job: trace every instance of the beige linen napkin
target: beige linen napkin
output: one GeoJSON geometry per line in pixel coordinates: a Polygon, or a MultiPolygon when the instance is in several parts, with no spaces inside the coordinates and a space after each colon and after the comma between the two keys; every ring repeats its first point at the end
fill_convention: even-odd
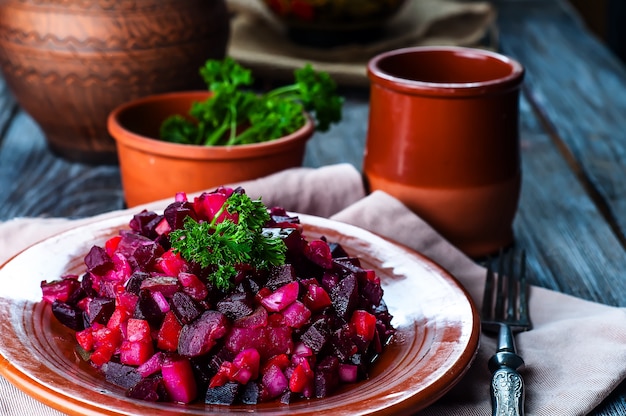
{"type": "MultiPolygon", "coordinates": [[[[526,415],[584,415],[597,406],[626,375],[626,310],[586,301],[533,286],[531,293],[531,308],[534,330],[517,335],[517,345],[527,364],[521,371],[527,386],[526,415]]],[[[350,165],[338,165],[316,169],[298,168],[244,184],[247,192],[254,197],[261,196],[267,205],[280,205],[292,211],[321,215],[362,227],[387,237],[423,253],[445,267],[466,287],[478,306],[481,301],[481,291],[485,270],[448,243],[428,225],[393,197],[381,192],[365,196],[360,173],[350,165]]],[[[466,376],[444,397],[418,415],[490,415],[488,359],[495,350],[495,339],[482,337],[478,356],[466,376]]],[[[0,263],[31,243],[63,230],[87,222],[114,215],[136,213],[139,207],[81,220],[20,218],[0,224],[0,263]]],[[[0,408],[6,415],[55,415],[59,413],[31,399],[0,377],[0,408]]],[[[163,200],[144,206],[150,209],[162,209],[172,200],[163,200]]]]}
{"type": "Polygon", "coordinates": [[[294,69],[310,62],[319,70],[327,71],[340,85],[367,86],[366,67],[367,61],[376,54],[388,50],[411,46],[440,45],[475,46],[489,39],[484,46],[495,48],[495,31],[494,26],[496,11],[490,2],[472,2],[449,0],[408,0],[401,10],[385,25],[383,34],[379,40],[364,45],[345,45],[329,48],[318,48],[302,46],[291,42],[285,33],[285,29],[263,6],[260,0],[229,0],[228,4],[234,15],[231,24],[231,35],[228,54],[244,65],[254,70],[260,75],[274,79],[292,79],[294,69]]]}

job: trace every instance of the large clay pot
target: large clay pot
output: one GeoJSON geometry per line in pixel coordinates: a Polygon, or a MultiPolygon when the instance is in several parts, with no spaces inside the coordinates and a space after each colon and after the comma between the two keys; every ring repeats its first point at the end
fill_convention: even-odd
{"type": "Polygon", "coordinates": [[[521,183],[519,132],[519,94],[525,70],[520,63],[506,56],[485,50],[453,47],[417,47],[384,52],[368,63],[368,73],[371,84],[369,122],[363,170],[370,190],[383,190],[401,200],[461,250],[473,257],[486,256],[513,242],[513,222],[517,209],[521,183]]]}
{"type": "Polygon", "coordinates": [[[19,103],[38,123],[46,135],[50,148],[56,153],[71,160],[92,163],[117,163],[115,143],[107,133],[106,124],[107,115],[116,106],[131,99],[155,93],[204,87],[198,71],[208,58],[220,59],[225,55],[230,29],[226,0],[2,0],[0,4],[0,65],[9,87],[19,103]]]}
{"type": "Polygon", "coordinates": [[[296,132],[278,139],[261,143],[230,146],[207,146],[171,143],[159,140],[159,129],[164,119],[174,114],[187,115],[193,102],[205,101],[211,93],[205,90],[159,94],[138,99],[120,106],[111,113],[108,120],[108,129],[116,141],[126,204],[130,207],[160,199],[171,198],[178,192],[189,193],[261,177],[289,168],[302,166],[307,141],[314,134],[315,125],[309,116],[305,125],[296,132]]]}

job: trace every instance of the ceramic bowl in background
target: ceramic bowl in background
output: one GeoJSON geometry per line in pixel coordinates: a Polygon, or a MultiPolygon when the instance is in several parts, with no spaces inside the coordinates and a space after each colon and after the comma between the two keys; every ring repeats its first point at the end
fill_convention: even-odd
{"type": "Polygon", "coordinates": [[[385,52],[373,58],[368,65],[368,75],[371,83],[369,120],[363,170],[370,190],[383,190],[401,200],[457,247],[472,257],[488,255],[513,242],[512,226],[517,209],[521,183],[519,136],[519,93],[525,71],[520,63],[506,56],[482,49],[454,47],[414,47],[385,52]]]}
{"type": "Polygon", "coordinates": [[[5,0],[0,2],[0,66],[7,84],[20,105],[40,126],[52,151],[68,160],[91,163],[116,163],[115,143],[107,133],[106,122],[108,113],[117,106],[131,99],[155,93],[203,88],[204,84],[197,70],[209,59],[220,59],[224,57],[230,32],[230,23],[225,0],[118,0],[96,1],[70,0],[5,0]]]}
{"type": "Polygon", "coordinates": [[[375,40],[380,36],[383,25],[400,10],[406,0],[261,0],[269,11],[287,28],[288,35],[294,42],[318,47],[335,46],[348,43],[363,43],[375,40]]]}
{"type": "Polygon", "coordinates": [[[116,142],[126,204],[130,207],[164,198],[171,198],[178,192],[192,193],[214,187],[259,178],[285,169],[302,166],[307,141],[313,135],[315,127],[312,119],[308,117],[305,125],[294,133],[268,142],[230,146],[209,146],[169,143],[158,139],[161,123],[169,116],[176,114],[185,116],[194,102],[205,101],[212,94],[205,90],[156,94],[128,102],[114,109],[108,117],[108,130],[116,142]]]}

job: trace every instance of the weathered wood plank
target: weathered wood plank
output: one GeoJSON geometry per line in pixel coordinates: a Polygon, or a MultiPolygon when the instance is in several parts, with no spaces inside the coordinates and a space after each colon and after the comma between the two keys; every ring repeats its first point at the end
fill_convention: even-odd
{"type": "Polygon", "coordinates": [[[116,166],[92,166],[68,162],[51,154],[47,148],[43,134],[36,123],[20,109],[12,120],[0,148],[0,220],[21,216],[53,216],[80,217],[92,215],[123,207],[123,202],[119,170],[116,166]]]}
{"type": "Polygon", "coordinates": [[[620,230],[620,238],[623,245],[626,228],[626,170],[626,66],[593,36],[581,36],[583,24],[570,6],[564,1],[547,2],[543,1],[500,1],[496,2],[499,13],[499,25],[507,30],[501,30],[500,44],[503,52],[520,60],[528,70],[525,84],[530,100],[554,132],[556,140],[561,141],[572,157],[581,180],[589,185],[592,193],[607,216],[620,230]]]}
{"type": "Polygon", "coordinates": [[[523,180],[519,211],[515,224],[517,245],[526,248],[529,254],[529,266],[532,281],[539,285],[583,298],[614,305],[626,306],[626,288],[623,284],[623,268],[626,263],[626,253],[599,211],[564,160],[527,101],[523,99],[521,103],[521,130],[523,180]]]}
{"type": "Polygon", "coordinates": [[[15,113],[17,109],[17,105],[13,96],[10,92],[3,78],[0,75],[0,145],[2,144],[3,134],[15,113]]]}

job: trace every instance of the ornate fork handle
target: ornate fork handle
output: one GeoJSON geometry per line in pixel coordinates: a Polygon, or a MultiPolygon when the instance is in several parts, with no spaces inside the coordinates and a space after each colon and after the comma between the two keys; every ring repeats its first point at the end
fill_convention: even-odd
{"type": "Polygon", "coordinates": [[[491,389],[493,416],[524,416],[524,403],[525,393],[523,380],[521,376],[516,370],[524,364],[523,358],[516,354],[513,337],[510,328],[505,325],[501,325],[499,349],[489,362],[489,367],[492,372],[491,389]]]}

